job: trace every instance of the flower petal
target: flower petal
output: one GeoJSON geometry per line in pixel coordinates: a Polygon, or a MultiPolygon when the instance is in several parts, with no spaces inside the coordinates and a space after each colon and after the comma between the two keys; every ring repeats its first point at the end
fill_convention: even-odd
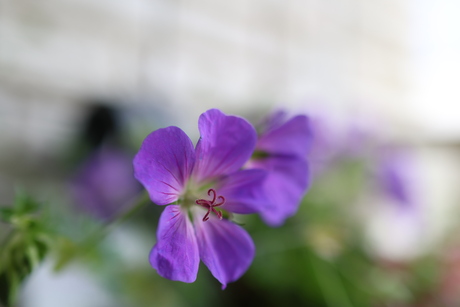
{"type": "Polygon", "coordinates": [[[245,162],[249,159],[255,147],[257,136],[254,127],[244,119],[236,116],[228,116],[216,109],[211,109],[201,115],[199,119],[199,128],[201,136],[196,147],[196,163],[193,176],[198,182],[234,172],[241,168],[245,162]]]}
{"type": "Polygon", "coordinates": [[[165,205],[173,202],[177,200],[181,194],[194,166],[195,156],[193,145],[191,141],[185,133],[177,127],[172,126],[165,128],[156,130],[147,136],[142,145],[133,162],[134,166],[134,175],[144,186],[148,192],[152,201],[159,205],[165,205]]]}
{"type": "Polygon", "coordinates": [[[225,197],[225,202],[221,208],[231,212],[242,214],[248,214],[258,212],[261,207],[265,206],[267,199],[264,192],[264,182],[267,176],[267,172],[265,170],[257,169],[252,169],[250,170],[242,170],[226,176],[217,182],[217,194],[225,197]]]}
{"type": "Polygon", "coordinates": [[[268,175],[265,181],[265,191],[266,195],[269,200],[264,207],[261,207],[260,214],[266,223],[272,226],[279,226],[283,224],[285,219],[295,214],[303,197],[309,184],[309,172],[308,165],[305,159],[279,156],[274,156],[263,159],[257,160],[251,162],[251,167],[268,170],[268,175]]]}
{"type": "Polygon", "coordinates": [[[292,155],[302,157],[306,156],[306,155],[310,149],[312,141],[312,134],[308,117],[303,115],[299,115],[292,118],[283,124],[280,124],[279,116],[276,116],[276,120],[273,121],[269,121],[265,131],[261,133],[256,148],[262,151],[268,152],[272,154],[285,155],[292,155]]]}
{"type": "Polygon", "coordinates": [[[222,283],[222,289],[225,289],[228,282],[235,281],[243,275],[251,264],[255,254],[255,246],[249,234],[241,227],[227,220],[220,220],[212,214],[206,222],[202,222],[202,214],[199,212],[206,212],[199,207],[194,213],[195,218],[194,220],[201,259],[218,281],[222,283]]]}
{"type": "Polygon", "coordinates": [[[186,212],[182,212],[180,206],[176,205],[170,205],[165,208],[160,218],[157,234],[157,243],[153,248],[149,256],[150,264],[157,270],[159,275],[167,279],[191,283],[196,280],[199,264],[199,255],[197,242],[193,226],[186,212]]]}

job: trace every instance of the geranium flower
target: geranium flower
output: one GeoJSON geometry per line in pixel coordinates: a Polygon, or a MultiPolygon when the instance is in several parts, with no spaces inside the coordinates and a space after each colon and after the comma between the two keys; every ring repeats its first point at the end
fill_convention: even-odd
{"type": "Polygon", "coordinates": [[[269,201],[265,205],[259,212],[263,220],[268,224],[272,226],[279,226],[283,224],[285,219],[295,214],[299,206],[301,200],[309,184],[309,169],[307,161],[307,154],[310,149],[312,137],[308,118],[303,115],[299,115],[287,120],[287,113],[279,111],[269,117],[260,125],[259,136],[256,146],[256,151],[247,166],[249,168],[255,168],[267,170],[268,175],[265,184],[265,192],[269,201]]]}
{"type": "Polygon", "coordinates": [[[103,146],[92,153],[88,158],[81,166],[71,180],[70,185],[70,192],[73,197],[76,207],[80,208],[97,218],[105,221],[109,220],[126,209],[132,199],[136,197],[141,190],[139,183],[132,176],[133,168],[131,163],[132,159],[131,155],[116,147],[112,146],[103,146]]]}
{"type": "Polygon", "coordinates": [[[158,205],[168,205],[160,217],[157,234],[157,242],[149,256],[150,262],[160,275],[168,279],[192,283],[196,279],[200,258],[225,289],[227,283],[237,280],[248,268],[254,257],[255,249],[252,239],[244,229],[223,217],[221,210],[243,214],[257,212],[265,199],[261,189],[267,172],[260,170],[241,170],[242,166],[250,157],[255,147],[257,137],[256,132],[252,125],[242,118],[234,116],[228,116],[216,109],[212,109],[200,115],[199,124],[200,138],[194,150],[192,142],[182,130],[173,126],[157,130],[148,135],[134,159],[135,176],[144,186],[148,192],[152,201],[158,205]]]}

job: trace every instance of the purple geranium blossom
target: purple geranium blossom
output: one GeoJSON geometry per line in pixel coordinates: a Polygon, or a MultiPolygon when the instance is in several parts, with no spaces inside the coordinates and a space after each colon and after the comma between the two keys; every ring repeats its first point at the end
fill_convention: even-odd
{"type": "Polygon", "coordinates": [[[381,150],[380,157],[379,157],[376,174],[379,185],[384,194],[405,210],[414,209],[415,202],[414,195],[414,171],[413,162],[410,156],[401,150],[388,148],[381,150]]]}
{"type": "Polygon", "coordinates": [[[70,187],[70,191],[74,199],[75,205],[99,219],[108,220],[125,210],[132,200],[138,195],[141,190],[139,183],[132,177],[133,168],[132,165],[132,156],[119,148],[112,146],[103,146],[92,153],[79,169],[71,180],[70,187]]]}
{"type": "Polygon", "coordinates": [[[161,216],[157,233],[157,242],[149,256],[151,265],[165,278],[186,282],[192,282],[196,280],[200,258],[225,289],[227,283],[237,280],[248,268],[254,257],[255,248],[251,238],[245,230],[227,219],[223,219],[221,210],[244,214],[257,212],[264,201],[262,186],[267,172],[260,170],[241,170],[242,166],[250,157],[255,147],[257,136],[254,127],[241,117],[228,116],[216,109],[212,109],[200,115],[199,122],[200,138],[194,150],[192,142],[182,130],[173,126],[157,130],[147,136],[134,160],[135,177],[144,185],[154,203],[167,206],[161,216]]]}
{"type": "Polygon", "coordinates": [[[268,170],[268,174],[265,184],[265,192],[269,200],[259,212],[266,223],[272,226],[279,226],[284,223],[285,219],[295,214],[302,198],[309,184],[309,169],[307,161],[307,154],[310,149],[312,141],[312,136],[308,118],[304,115],[300,115],[287,119],[287,113],[278,111],[264,121],[259,132],[259,137],[256,146],[256,152],[246,167],[268,170]]]}

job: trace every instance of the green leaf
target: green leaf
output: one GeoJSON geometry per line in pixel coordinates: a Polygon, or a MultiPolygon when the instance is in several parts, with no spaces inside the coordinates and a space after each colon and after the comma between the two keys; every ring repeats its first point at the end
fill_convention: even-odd
{"type": "Polygon", "coordinates": [[[0,303],[9,306],[14,306],[18,290],[22,282],[41,262],[49,251],[54,241],[55,234],[49,230],[48,224],[43,218],[40,213],[40,204],[21,190],[17,192],[13,206],[0,209],[0,219],[9,224],[11,229],[8,236],[0,248],[0,303]]]}

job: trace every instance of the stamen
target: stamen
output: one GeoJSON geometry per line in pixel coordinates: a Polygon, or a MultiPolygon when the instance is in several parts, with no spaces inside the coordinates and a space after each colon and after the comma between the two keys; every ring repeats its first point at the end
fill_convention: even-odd
{"type": "Polygon", "coordinates": [[[214,208],[223,205],[225,202],[225,198],[222,196],[217,196],[217,192],[213,189],[209,189],[207,193],[210,197],[212,193],[212,200],[199,199],[195,201],[196,203],[197,204],[202,206],[208,209],[208,210],[204,217],[203,216],[203,221],[207,221],[209,219],[209,215],[211,211],[216,214],[217,217],[221,220],[222,220],[222,211],[218,211],[214,208]],[[216,203],[216,199],[220,201],[216,203]]]}

